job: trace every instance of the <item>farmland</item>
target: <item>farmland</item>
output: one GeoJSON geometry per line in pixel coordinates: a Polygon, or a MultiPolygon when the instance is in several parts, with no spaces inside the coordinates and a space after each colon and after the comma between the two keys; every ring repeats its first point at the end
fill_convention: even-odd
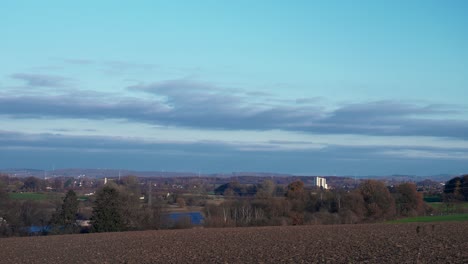
{"type": "Polygon", "coordinates": [[[10,193],[9,196],[11,199],[18,200],[32,200],[36,201],[47,200],[54,200],[61,199],[62,195],[58,193],[44,193],[28,192],[25,192],[21,193],[10,193]]]}
{"type": "Polygon", "coordinates": [[[9,238],[0,239],[0,262],[7,263],[159,263],[165,262],[174,263],[275,263],[279,262],[294,263],[456,263],[468,263],[468,240],[468,222],[450,222],[452,223],[394,224],[292,226],[210,229],[167,230],[56,236],[9,238]]]}
{"type": "Polygon", "coordinates": [[[421,216],[404,218],[396,220],[390,221],[390,223],[401,223],[422,222],[437,222],[458,221],[468,221],[468,214],[452,214],[450,215],[429,216],[421,216]]]}
{"type": "Polygon", "coordinates": [[[19,200],[43,200],[47,199],[47,195],[42,193],[10,193],[9,197],[12,199],[19,200]]]}
{"type": "Polygon", "coordinates": [[[448,204],[440,202],[434,202],[432,203],[428,203],[430,206],[439,211],[446,211],[455,210],[464,211],[468,212],[468,202],[461,202],[450,204],[448,204]]]}

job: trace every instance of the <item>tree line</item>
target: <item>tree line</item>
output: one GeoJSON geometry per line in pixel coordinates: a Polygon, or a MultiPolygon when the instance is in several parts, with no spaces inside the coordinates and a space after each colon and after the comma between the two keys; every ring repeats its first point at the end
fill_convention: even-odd
{"type": "MultiPolygon", "coordinates": [[[[175,194],[167,198],[155,197],[148,199],[148,190],[143,189],[137,177],[131,176],[118,181],[109,183],[99,188],[89,200],[81,201],[73,190],[69,190],[61,201],[23,201],[11,199],[5,191],[0,182],[0,236],[27,235],[27,226],[47,226],[47,234],[57,234],[87,232],[105,232],[156,229],[177,227],[169,224],[164,212],[168,203],[182,207],[187,204],[201,206],[205,218],[204,227],[228,227],[278,225],[333,224],[351,224],[384,221],[400,217],[415,216],[430,213],[431,208],[424,203],[422,193],[417,192],[415,183],[405,183],[395,186],[387,187],[383,182],[375,180],[364,180],[355,190],[328,190],[307,186],[302,181],[297,180],[285,185],[268,180],[253,184],[242,184],[234,181],[223,184],[214,189],[215,196],[223,197],[222,203],[209,203],[204,200],[194,200],[181,195],[175,194]],[[77,225],[77,220],[89,220],[92,225],[85,227],[77,225]],[[82,208],[92,208],[90,212],[85,212],[82,208]],[[141,200],[142,194],[146,194],[146,198],[141,200]]],[[[466,199],[465,193],[468,176],[450,180],[446,185],[447,196],[466,199]]],[[[27,188],[36,188],[35,184],[27,188]]]]}
{"type": "Polygon", "coordinates": [[[220,187],[216,190],[226,196],[227,200],[219,205],[206,206],[205,212],[207,219],[206,226],[244,226],[267,225],[291,225],[314,224],[348,224],[372,222],[388,220],[400,217],[414,216],[423,214],[430,209],[424,203],[422,194],[417,192],[415,183],[405,183],[389,188],[382,182],[374,180],[366,180],[355,190],[351,191],[339,190],[324,190],[320,188],[305,188],[303,181],[294,181],[285,188],[276,185],[271,181],[267,180],[257,186],[243,186],[238,183],[232,182],[220,187]],[[282,189],[282,195],[278,196],[282,189]]]}

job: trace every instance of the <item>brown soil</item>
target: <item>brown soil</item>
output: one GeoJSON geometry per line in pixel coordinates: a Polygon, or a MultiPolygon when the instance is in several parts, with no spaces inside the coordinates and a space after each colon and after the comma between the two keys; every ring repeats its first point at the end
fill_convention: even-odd
{"type": "Polygon", "coordinates": [[[404,224],[337,225],[333,226],[299,226],[176,230],[70,235],[38,237],[8,238],[0,239],[0,263],[276,263],[280,262],[289,263],[468,263],[468,222],[462,223],[404,224]]]}

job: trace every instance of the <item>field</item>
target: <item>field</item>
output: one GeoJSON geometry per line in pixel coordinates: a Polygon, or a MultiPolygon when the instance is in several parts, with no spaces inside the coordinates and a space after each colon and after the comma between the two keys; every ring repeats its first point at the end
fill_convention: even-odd
{"type": "Polygon", "coordinates": [[[0,239],[0,262],[5,263],[277,263],[281,262],[286,263],[468,263],[468,222],[446,222],[448,223],[343,225],[329,226],[302,226],[202,229],[150,231],[38,237],[8,238],[0,239]]]}
{"type": "Polygon", "coordinates": [[[20,200],[46,200],[48,197],[48,195],[44,193],[38,193],[27,192],[23,193],[10,193],[9,195],[11,199],[20,200]]]}
{"type": "MultiPolygon", "coordinates": [[[[434,202],[432,203],[427,203],[435,209],[437,209],[441,210],[445,209],[446,206],[447,205],[441,202],[434,202]]],[[[464,209],[468,209],[468,202],[462,202],[458,203],[452,204],[452,206],[464,209]]]]}
{"type": "Polygon", "coordinates": [[[450,214],[452,215],[431,216],[422,216],[405,218],[397,220],[391,221],[388,223],[400,223],[421,222],[437,222],[458,221],[468,221],[468,214],[450,214]]]}
{"type": "Polygon", "coordinates": [[[49,193],[29,192],[23,192],[21,193],[9,193],[9,197],[12,199],[17,200],[25,200],[44,201],[51,201],[62,200],[64,195],[60,193],[49,193]]]}

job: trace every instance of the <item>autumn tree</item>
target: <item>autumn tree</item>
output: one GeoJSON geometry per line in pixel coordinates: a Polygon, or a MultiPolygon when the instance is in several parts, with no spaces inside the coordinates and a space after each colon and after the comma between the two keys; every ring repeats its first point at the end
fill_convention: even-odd
{"type": "Polygon", "coordinates": [[[342,223],[348,224],[352,224],[361,222],[366,216],[366,210],[367,212],[366,206],[363,195],[362,195],[360,189],[344,194],[342,198],[342,207],[339,213],[342,221],[342,223]]]}
{"type": "Polygon", "coordinates": [[[177,205],[181,208],[184,208],[186,205],[185,199],[181,197],[178,197],[176,200],[177,205]]]}
{"type": "Polygon", "coordinates": [[[422,194],[417,192],[415,183],[404,183],[397,186],[396,191],[397,189],[396,198],[396,203],[397,209],[399,214],[403,216],[415,216],[424,213],[424,203],[422,194]]]}
{"type": "Polygon", "coordinates": [[[290,200],[303,200],[305,196],[304,189],[304,184],[302,181],[298,180],[293,182],[288,185],[287,190],[286,197],[290,200]]]}
{"type": "Polygon", "coordinates": [[[363,198],[365,205],[366,210],[365,217],[369,220],[389,219],[395,215],[395,203],[394,199],[387,188],[383,182],[375,180],[366,180],[360,185],[359,190],[363,198]]]}
{"type": "Polygon", "coordinates": [[[306,205],[305,197],[306,198],[304,187],[304,183],[300,179],[289,184],[287,188],[286,197],[291,205],[291,209],[289,215],[293,225],[299,225],[304,223],[304,212],[306,205]]]}

